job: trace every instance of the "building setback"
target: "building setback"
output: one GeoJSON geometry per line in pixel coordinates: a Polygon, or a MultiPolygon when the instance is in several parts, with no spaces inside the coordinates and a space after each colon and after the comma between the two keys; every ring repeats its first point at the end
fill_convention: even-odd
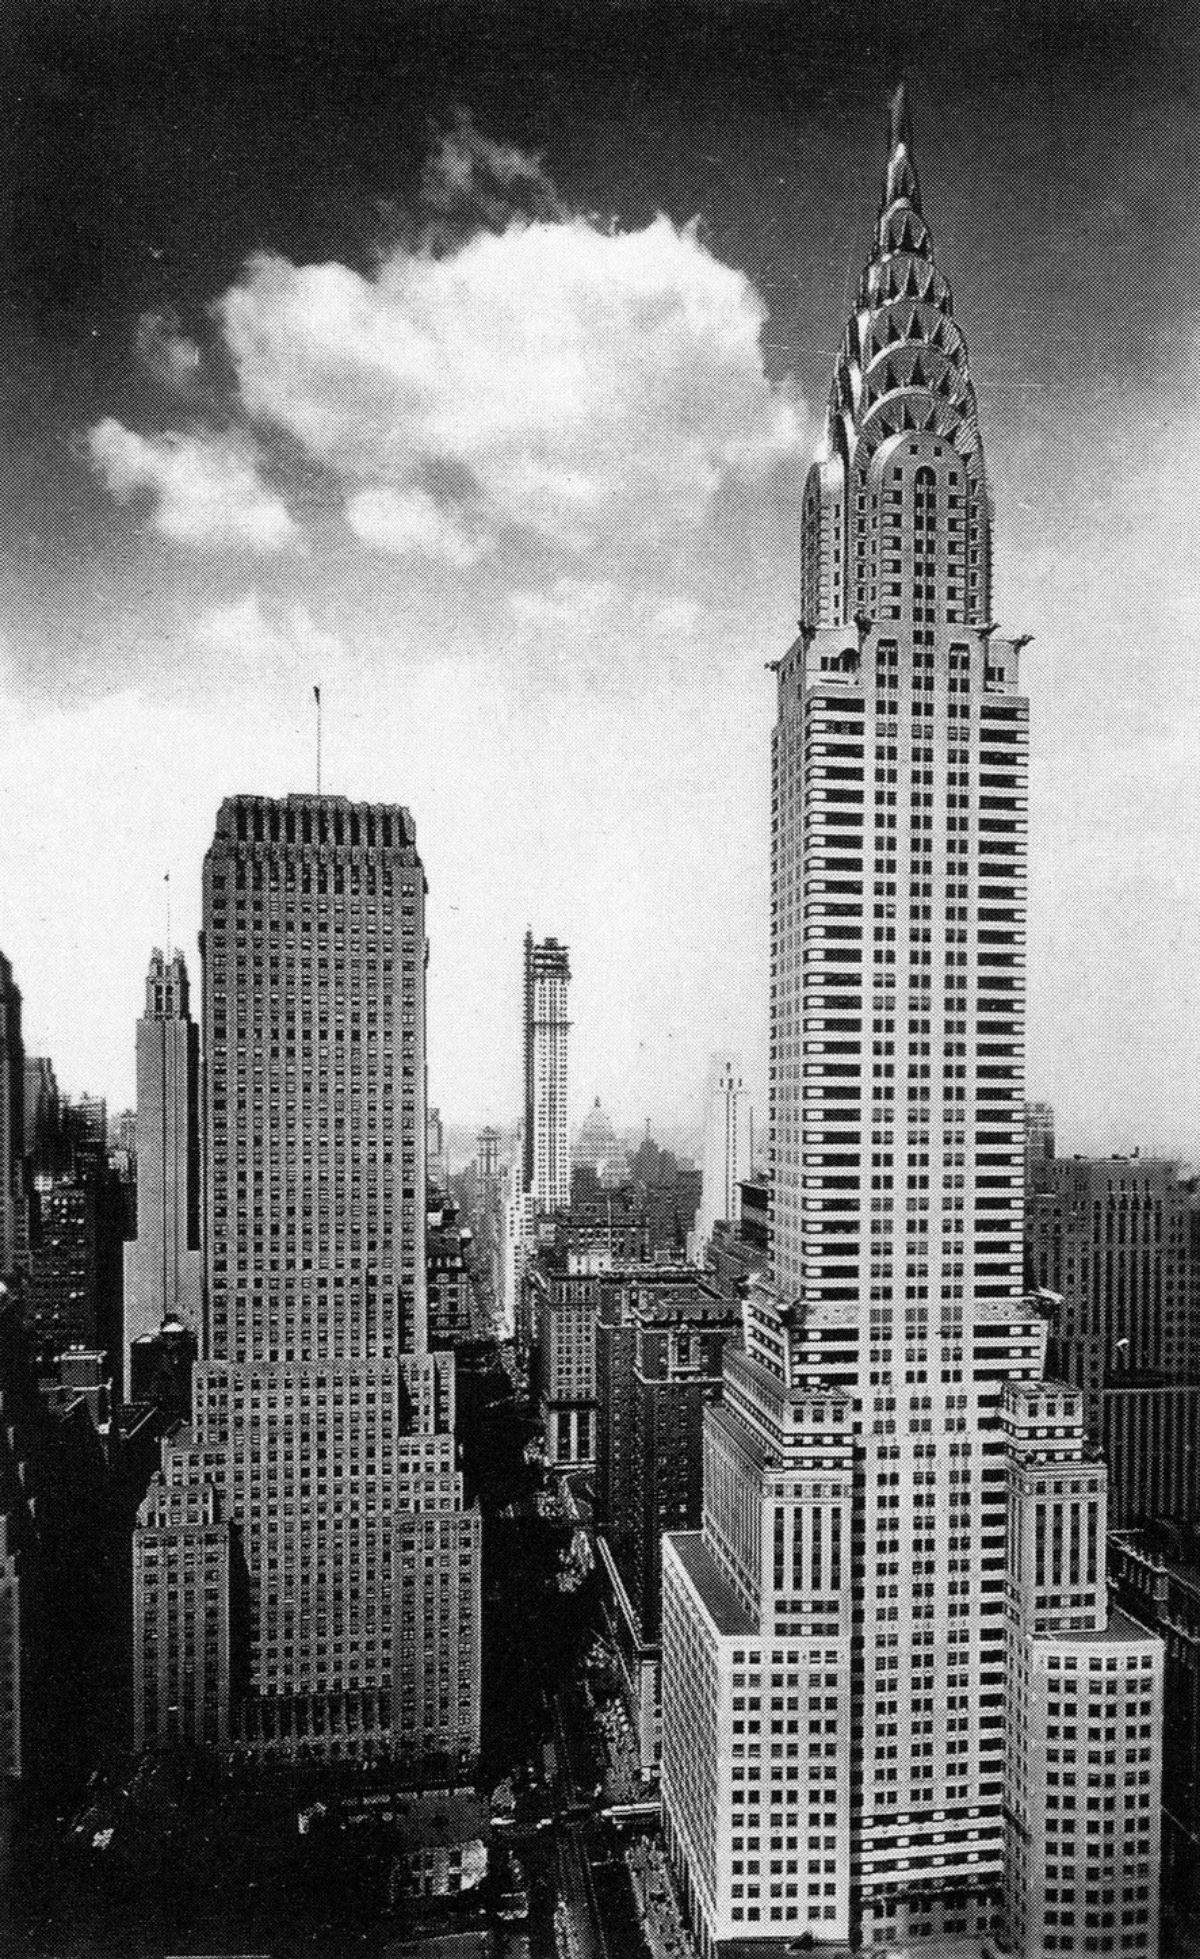
{"type": "Polygon", "coordinates": [[[552,937],[536,944],[528,931],[524,943],[523,1041],[524,1104],[523,1135],[524,1186],[533,1195],[535,1212],[548,1212],[567,1206],[570,1194],[570,1151],[567,1118],[568,1072],[568,1039],[567,996],[570,977],[568,949],[552,937]]]}
{"type": "Polygon", "coordinates": [[[182,954],[177,950],[169,960],[156,947],[151,956],[145,991],[145,1013],[138,1023],[136,1042],[137,1104],[135,1151],[137,1166],[137,1236],[125,1245],[124,1328],[122,1363],[125,1400],[132,1399],[132,1344],[155,1334],[169,1318],[198,1333],[201,1318],[199,1032],[190,1015],[188,974],[182,954]]]}
{"type": "Polygon", "coordinates": [[[990,615],[990,509],[965,343],[924,222],[903,89],[895,99],[876,240],[835,365],[824,442],[805,486],[802,525],[800,636],[778,663],[773,765],[770,1069],[771,1279],[750,1286],[743,1351],[725,1351],[723,1402],[706,1413],[703,1528],[664,1540],[662,1800],[668,1841],[703,1955],[782,1952],[803,1936],[821,1946],[960,1956],[1157,1952],[1161,1643],[1107,1608],[1104,1565],[1105,1469],[1085,1445],[1079,1390],[1042,1380],[1047,1326],[1022,1281],[1026,703],[1018,691],[1019,642],[999,638],[990,615]]]}
{"type": "Polygon", "coordinates": [[[135,1541],[135,1744],[185,1739],[262,1761],[386,1759],[415,1774],[464,1770],[477,1755],[479,1711],[479,1513],[465,1509],[453,1438],[454,1359],[426,1351],[425,880],[406,810],[296,794],[281,801],[239,795],[223,803],[204,871],[204,1013],[207,1230],[202,1350],[193,1375],[193,1425],[168,1442],[135,1541]]]}

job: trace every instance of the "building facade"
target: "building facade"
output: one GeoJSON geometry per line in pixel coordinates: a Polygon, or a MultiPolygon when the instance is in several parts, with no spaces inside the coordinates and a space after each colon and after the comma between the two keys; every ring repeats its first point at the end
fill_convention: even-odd
{"type": "Polygon", "coordinates": [[[1176,1916],[1183,1918],[1194,1910],[1200,1890],[1200,1542],[1194,1529],[1185,1532],[1154,1526],[1146,1530],[1114,1533],[1109,1541],[1109,1577],[1114,1597],[1128,1616],[1163,1639],[1165,1648],[1162,1805],[1164,1895],[1169,1893],[1176,1916]]]}
{"type": "Polygon", "coordinates": [[[155,1332],[170,1318],[197,1332],[201,1318],[200,1184],[199,1031],[190,1014],[188,971],[178,950],[168,960],[157,947],[151,955],[145,990],[145,1010],[136,1030],[137,1110],[134,1151],[137,1167],[137,1237],[125,1245],[124,1322],[122,1365],[125,1400],[132,1399],[132,1344],[155,1332]]]}
{"type": "Polygon", "coordinates": [[[1053,1106],[1046,1102],[1027,1102],[1025,1106],[1025,1185],[1027,1206],[1036,1191],[1045,1187],[1055,1155],[1055,1131],[1053,1106]]]}
{"type": "Polygon", "coordinates": [[[568,949],[551,937],[537,944],[528,931],[524,943],[523,1038],[524,1103],[523,1116],[523,1163],[525,1188],[532,1193],[537,1212],[550,1212],[568,1204],[570,1193],[570,1150],[568,1126],[568,989],[570,978],[568,949]]]}
{"type": "Polygon", "coordinates": [[[387,1759],[418,1774],[467,1766],[479,1748],[479,1515],[465,1508],[453,1437],[454,1357],[429,1355],[426,1328],[425,883],[410,816],[403,809],[304,795],[277,801],[240,795],[223,803],[204,869],[206,1264],[201,1354],[194,1371],[192,1427],[173,1436],[141,1514],[135,1592],[136,1746],[188,1739],[263,1761],[387,1759]],[[163,1596],[182,1594],[203,1553],[208,1618],[193,1614],[191,1667],[204,1669],[188,1696],[172,1690],[188,1670],[188,1656],[164,1638],[163,1596]],[[224,1634],[223,1572],[244,1566],[244,1609],[224,1634]]]}
{"type": "Polygon", "coordinates": [[[717,1055],[712,1058],[706,1097],[701,1199],[694,1232],[693,1262],[703,1263],[717,1223],[737,1220],[740,1183],[752,1174],[752,1116],[739,1055],[717,1055]]]}
{"type": "Polygon", "coordinates": [[[884,192],[871,254],[836,363],[824,440],[803,496],[801,634],[780,661],[773,766],[770,1070],[771,1280],[750,1287],[743,1351],[725,1353],[723,1402],[706,1414],[703,1528],[664,1543],[662,1792],[668,1841],[705,1959],[753,1941],[955,1955],[1157,1951],[1157,1733],[1161,1645],[1104,1608],[1104,1468],[1086,1448],[1078,1393],[1043,1383],[1046,1325],[1022,1275],[1026,704],[1018,690],[1019,642],[999,638],[990,616],[990,508],[967,352],[924,220],[903,90],[893,106],[884,192]],[[1086,1746],[1094,1723],[1134,1782],[1118,1789],[1086,1746]]]}
{"type": "Polygon", "coordinates": [[[660,1749],[661,1540],[665,1532],[698,1529],[702,1512],[702,1440],[705,1409],[720,1396],[724,1343],[740,1335],[740,1310],[697,1274],[647,1274],[601,1281],[596,1329],[597,1451],[595,1490],[599,1565],[605,1581],[606,1604],[643,1776],[656,1774],[660,1749]]]}
{"type": "Polygon", "coordinates": [[[1197,1257],[1195,1191],[1174,1162],[1136,1157],[1054,1159],[1044,1164],[1030,1204],[1027,1228],[1032,1275],[1054,1298],[1050,1361],[1055,1373],[1081,1386],[1088,1432],[1102,1450],[1110,1471],[1110,1522],[1117,1528],[1157,1519],[1200,1521],[1200,1455],[1194,1441],[1200,1402],[1200,1261],[1197,1257]]]}
{"type": "Polygon", "coordinates": [[[24,1067],[24,1125],[25,1151],[34,1172],[51,1172],[60,1167],[61,1133],[61,1104],[53,1063],[47,1058],[26,1055],[24,1067]]]}
{"type": "Polygon", "coordinates": [[[6,1279],[25,1263],[27,1248],[27,1214],[24,1177],[25,1147],[24,1092],[25,1068],[21,1014],[21,993],[13,978],[11,963],[0,953],[0,1280],[6,1279]]]}
{"type": "Polygon", "coordinates": [[[595,1272],[572,1270],[563,1259],[545,1253],[526,1268],[525,1280],[527,1299],[525,1314],[530,1330],[530,1387],[544,1430],[548,1463],[555,1470],[589,1470],[595,1465],[597,1409],[596,1364],[596,1329],[601,1287],[595,1272]]]}
{"type": "Polygon", "coordinates": [[[1030,1211],[1029,1235],[1035,1278],[1062,1299],[1055,1315],[1051,1353],[1058,1372],[1083,1388],[1089,1427],[1098,1426],[1100,1388],[1157,1375],[1177,1381],[1197,1377],[1200,1366],[1200,1332],[1196,1312],[1196,1261],[1192,1243],[1194,1193],[1180,1180],[1178,1164],[1162,1160],[1117,1157],[1055,1159],[1030,1211]]]}

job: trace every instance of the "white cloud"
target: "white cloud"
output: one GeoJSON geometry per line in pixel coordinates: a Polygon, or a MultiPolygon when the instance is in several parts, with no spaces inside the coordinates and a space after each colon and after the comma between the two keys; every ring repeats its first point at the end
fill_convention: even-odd
{"type": "Polygon", "coordinates": [[[128,429],[113,418],[105,418],[89,432],[91,459],[114,497],[126,504],[139,492],[148,493],[154,500],[153,524],[172,541],[202,548],[236,546],[266,555],[296,543],[298,532],[281,498],[260,481],[252,451],[243,439],[205,434],[158,434],[147,437],[128,429]]]}
{"type": "Polygon", "coordinates": [[[419,556],[442,561],[460,569],[475,562],[491,548],[490,539],[470,537],[454,516],[426,492],[416,487],[401,491],[385,487],[360,491],[348,501],[345,514],[350,528],[363,542],[375,549],[398,556],[419,556]]]}
{"type": "Polygon", "coordinates": [[[170,392],[186,397],[195,394],[201,378],[202,359],[199,346],[181,331],[178,317],[172,308],[162,311],[148,310],[139,317],[135,341],[138,358],[153,377],[170,392]]]}
{"type": "Polygon", "coordinates": [[[764,372],[760,339],[766,309],[748,278],[714,258],[695,232],[661,216],[639,231],[602,230],[582,219],[512,223],[502,234],[481,233],[445,256],[398,251],[370,278],[337,264],[298,267],[275,255],[258,256],[217,306],[249,417],[285,430],[351,492],[434,489],[442,515],[452,501],[471,534],[497,537],[514,527],[582,556],[599,551],[644,563],[655,548],[688,540],[703,525],[720,486],[761,480],[782,458],[800,458],[807,442],[803,406],[789,387],[774,387],[764,372]]]}
{"type": "Polygon", "coordinates": [[[302,678],[319,684],[328,668],[340,668],[345,658],[345,648],[338,636],[319,626],[304,606],[291,607],[283,616],[273,618],[265,611],[257,592],[252,590],[238,600],[211,607],[200,616],[193,629],[194,645],[206,661],[213,661],[224,685],[235,677],[256,682],[302,678]]]}
{"type": "Polygon", "coordinates": [[[512,145],[500,143],[480,132],[467,112],[459,111],[453,128],[443,133],[428,160],[422,182],[422,199],[429,208],[445,214],[468,213],[494,224],[507,222],[519,206],[529,216],[560,219],[570,216],[539,157],[531,156],[512,145]]]}

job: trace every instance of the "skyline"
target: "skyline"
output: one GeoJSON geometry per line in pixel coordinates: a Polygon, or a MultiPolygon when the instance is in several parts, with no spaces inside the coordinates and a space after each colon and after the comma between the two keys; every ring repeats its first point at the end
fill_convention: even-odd
{"type": "MultiPolygon", "coordinates": [[[[877,44],[859,73],[770,7],[672,11],[678,31],[607,14],[603,60],[587,70],[588,28],[541,8],[500,44],[480,12],[458,13],[461,47],[424,15],[402,61],[395,35],[367,75],[360,4],[336,27],[310,6],[304,45],[226,48],[208,15],[191,32],[187,84],[167,75],[168,27],[150,63],[136,9],[103,57],[49,26],[23,29],[24,88],[7,168],[9,450],[0,616],[7,651],[0,761],[5,946],[24,997],[28,1048],[49,1053],[65,1086],[131,1102],[135,1024],[147,953],[164,939],[163,873],[170,869],[175,942],[194,965],[203,838],[224,795],[305,789],[314,775],[313,684],[326,705],[324,787],[409,806],[430,878],[430,1098],[453,1124],[507,1117],[519,1107],[520,936],[554,934],[573,954],[572,1121],[599,1095],[620,1125],[695,1121],[712,1052],[741,1047],[761,1120],[765,1045],[769,676],[798,611],[798,506],[862,219],[896,48],[877,44]],[[236,128],[239,90],[265,93],[253,144],[236,128]],[[32,197],[54,162],[45,212],[32,197]]],[[[928,7],[906,21],[922,172],[971,350],[998,514],[995,612],[1005,630],[1036,635],[1026,660],[1033,718],[1029,1093],[1055,1103],[1062,1145],[1200,1153],[1199,931],[1188,879],[1200,837],[1190,644],[1196,298],[1196,26],[1157,9],[1133,23],[1002,8],[963,29],[971,46],[941,49],[928,7]]]]}

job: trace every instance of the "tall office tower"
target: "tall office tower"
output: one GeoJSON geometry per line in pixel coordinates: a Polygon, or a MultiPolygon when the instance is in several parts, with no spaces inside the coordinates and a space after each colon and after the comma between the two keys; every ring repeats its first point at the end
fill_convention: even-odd
{"type": "Polygon", "coordinates": [[[199,1086],[199,1032],[190,1015],[188,976],[182,953],[176,951],[169,961],[157,947],[152,953],[146,983],[144,1015],[138,1023],[136,1045],[137,1109],[135,1148],[137,1163],[137,1237],[125,1245],[124,1334],[122,1344],[123,1393],[126,1400],[132,1399],[131,1350],[133,1343],[155,1333],[168,1318],[199,1331],[201,1312],[199,1086]]]}
{"type": "Polygon", "coordinates": [[[22,1040],[21,994],[14,981],[10,962],[0,953],[0,1280],[4,1280],[26,1261],[28,1224],[24,1172],[24,1052],[22,1040]]]}
{"type": "Polygon", "coordinates": [[[532,1193],[536,1212],[547,1212],[566,1207],[570,1194],[570,1151],[567,1122],[568,1046],[567,990],[570,978],[568,950],[551,937],[536,945],[529,931],[524,941],[524,1114],[523,1135],[525,1188],[532,1193]]]}
{"type": "Polygon", "coordinates": [[[477,1754],[479,1709],[479,1515],[465,1509],[453,1433],[454,1357],[427,1354],[425,1242],[425,882],[408,812],[329,796],[294,795],[280,801],[241,795],[223,803],[204,869],[204,1008],[207,1230],[202,1352],[194,1374],[194,1427],[165,1446],[162,1470],[143,1507],[135,1554],[136,1745],[178,1736],[264,1760],[389,1760],[416,1772],[461,1773],[477,1754]],[[163,1615],[201,1548],[218,1581],[206,1636],[163,1615]],[[230,1565],[229,1637],[222,1604],[225,1566],[230,1565]],[[245,1596],[244,1624],[234,1622],[234,1600],[245,1596]]]}
{"type": "Polygon", "coordinates": [[[1104,1470],[1085,1450],[1077,1392],[1041,1382],[1046,1326],[1023,1288],[1023,1021],[1026,702],[1017,694],[1018,643],[998,639],[989,617],[989,502],[966,350],[922,213],[903,91],[896,97],[876,240],[836,362],[824,443],[805,486],[802,539],[803,630],[778,665],[779,709],[773,744],[771,1084],[772,1282],[751,1286],[742,1352],[725,1351],[723,1404],[707,1413],[704,1529],[664,1540],[662,1785],[668,1838],[706,1959],[745,1938],[982,1956],[994,1931],[1020,1954],[1156,1951],[1160,1645],[1117,1614],[1104,1620],[1104,1470]]]}
{"type": "Polygon", "coordinates": [[[711,1061],[706,1102],[702,1194],[692,1247],[696,1262],[703,1260],[716,1223],[736,1220],[740,1182],[751,1175],[751,1110],[743,1079],[741,1057],[736,1055],[715,1055],[711,1061]]]}

